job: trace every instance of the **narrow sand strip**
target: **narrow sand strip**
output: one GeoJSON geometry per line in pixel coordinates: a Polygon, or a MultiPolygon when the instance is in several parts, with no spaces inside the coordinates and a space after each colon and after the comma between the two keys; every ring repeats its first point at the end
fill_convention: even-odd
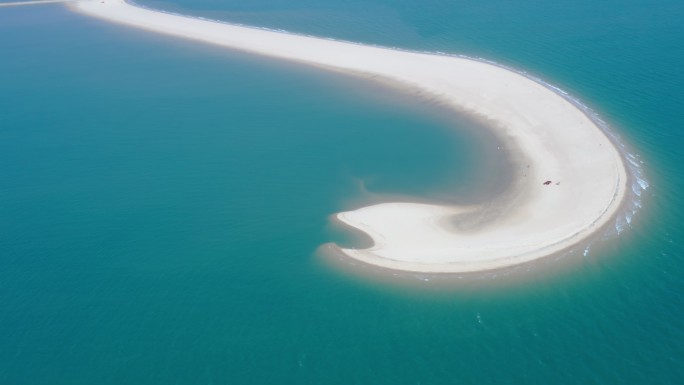
{"type": "Polygon", "coordinates": [[[374,246],[364,250],[342,249],[348,256],[370,264],[395,269],[425,272],[469,272],[505,267],[534,260],[565,249],[585,239],[613,218],[625,196],[627,176],[621,155],[602,130],[574,105],[542,85],[524,76],[493,65],[466,59],[400,51],[263,30],[168,14],[138,7],[119,0],[75,2],[72,7],[79,12],[122,24],[278,58],[339,70],[376,76],[425,91],[455,108],[489,120],[509,153],[515,155],[516,181],[503,198],[474,207],[461,207],[408,203],[384,203],[338,214],[340,220],[369,234],[374,241],[374,246]],[[473,217],[488,217],[485,223],[474,222],[473,217]]]}
{"type": "Polygon", "coordinates": [[[0,3],[0,7],[20,6],[31,5],[35,5],[55,3],[67,3],[72,2],[77,0],[35,0],[33,1],[10,2],[4,3],[0,3]]]}

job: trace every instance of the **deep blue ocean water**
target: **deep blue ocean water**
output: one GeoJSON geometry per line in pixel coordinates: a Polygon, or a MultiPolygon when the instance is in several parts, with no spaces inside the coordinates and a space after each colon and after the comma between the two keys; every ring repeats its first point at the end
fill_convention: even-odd
{"type": "Polygon", "coordinates": [[[478,56],[527,71],[568,91],[600,114],[642,162],[650,186],[630,227],[584,255],[581,250],[512,278],[488,275],[460,284],[442,285],[418,275],[376,280],[332,267],[314,253],[319,245],[332,240],[352,242],[329,224],[330,214],[390,195],[437,199],[464,199],[497,186],[496,166],[483,161],[493,144],[477,133],[477,125],[419,100],[353,78],[112,25],[77,15],[58,5],[0,9],[0,384],[521,384],[678,384],[684,382],[684,280],[682,172],[684,57],[684,5],[672,0],[551,3],[540,1],[309,1],[145,0],[148,6],[235,22],[386,46],[478,56]]]}

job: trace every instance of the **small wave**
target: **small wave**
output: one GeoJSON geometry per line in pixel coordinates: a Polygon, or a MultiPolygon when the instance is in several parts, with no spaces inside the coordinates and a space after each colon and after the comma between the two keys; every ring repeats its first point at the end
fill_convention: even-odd
{"type": "Polygon", "coordinates": [[[624,219],[624,217],[620,216],[616,219],[615,225],[615,229],[618,235],[622,233],[622,231],[624,231],[626,223],[624,219]]]}

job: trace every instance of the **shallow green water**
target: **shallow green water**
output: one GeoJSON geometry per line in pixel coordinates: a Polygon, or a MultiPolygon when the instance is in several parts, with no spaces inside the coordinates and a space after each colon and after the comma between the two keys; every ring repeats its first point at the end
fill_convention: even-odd
{"type": "Polygon", "coordinates": [[[203,1],[167,3],[145,2],[153,6],[273,28],[389,46],[481,56],[528,71],[564,88],[598,112],[642,158],[651,186],[630,229],[584,256],[581,250],[514,279],[488,275],[449,288],[418,275],[378,281],[337,269],[313,254],[318,245],[345,236],[329,229],[328,215],[389,194],[454,200],[497,185],[491,165],[480,162],[493,143],[477,136],[474,125],[416,100],[351,78],[123,28],[72,14],[58,5],[0,9],[0,270],[0,384],[272,384],[359,384],[680,383],[682,379],[682,239],[681,159],[683,32],[682,7],[675,2],[579,2],[571,6],[534,1],[513,5],[507,2],[277,1],[203,1]]]}

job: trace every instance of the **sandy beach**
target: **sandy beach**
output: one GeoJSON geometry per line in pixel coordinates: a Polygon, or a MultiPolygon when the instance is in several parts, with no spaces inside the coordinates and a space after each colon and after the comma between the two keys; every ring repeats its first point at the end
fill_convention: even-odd
{"type": "Polygon", "coordinates": [[[527,262],[559,252],[583,241],[612,220],[624,199],[628,179],[622,156],[603,131],[576,106],[548,88],[518,73],[493,65],[468,59],[395,50],[239,26],[160,12],[138,7],[121,0],[87,0],[70,3],[70,8],[81,13],[124,25],[309,65],[373,76],[422,91],[459,111],[489,121],[497,137],[503,142],[516,170],[515,181],[503,197],[474,206],[464,207],[402,202],[388,202],[337,214],[339,220],[368,234],[374,240],[374,246],[365,250],[341,249],[350,257],[372,265],[401,270],[440,273],[471,272],[501,268],[527,262]]]}

